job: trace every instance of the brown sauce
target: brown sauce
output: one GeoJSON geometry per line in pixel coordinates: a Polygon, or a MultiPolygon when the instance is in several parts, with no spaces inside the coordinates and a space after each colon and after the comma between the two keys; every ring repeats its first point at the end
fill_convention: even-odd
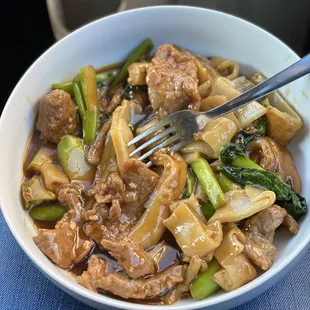
{"type": "Polygon", "coordinates": [[[75,264],[71,267],[71,269],[66,270],[69,272],[73,275],[77,277],[78,276],[80,276],[83,272],[87,270],[88,262],[89,257],[87,257],[80,262],[81,263],[75,264]]]}
{"type": "Polygon", "coordinates": [[[33,218],[33,224],[39,229],[54,229],[56,224],[58,223],[54,221],[42,221],[34,220],[33,218]]]}
{"type": "Polygon", "coordinates": [[[107,262],[108,266],[108,272],[112,273],[113,272],[121,270],[122,269],[118,266],[117,266],[116,262],[112,256],[106,251],[102,250],[96,243],[93,249],[88,256],[79,263],[78,264],[74,264],[68,271],[75,276],[80,276],[83,272],[87,270],[88,262],[90,256],[94,254],[95,255],[103,259],[107,262]]]}
{"type": "Polygon", "coordinates": [[[176,241],[172,234],[167,230],[166,230],[161,239],[160,242],[163,241],[167,244],[167,250],[161,256],[157,266],[159,272],[165,269],[174,264],[179,263],[180,263],[180,256],[181,250],[176,242],[176,241]]]}

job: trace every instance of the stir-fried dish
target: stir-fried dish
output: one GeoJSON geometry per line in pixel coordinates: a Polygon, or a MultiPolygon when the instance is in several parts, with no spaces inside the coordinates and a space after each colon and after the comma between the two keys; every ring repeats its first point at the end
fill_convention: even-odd
{"type": "Polygon", "coordinates": [[[239,66],[235,61],[214,57],[206,58],[171,44],[160,45],[152,55],[153,45],[151,39],[146,39],[132,52],[123,64],[103,68],[96,71],[92,66],[82,67],[71,82],[52,84],[52,90],[40,98],[38,113],[33,134],[25,151],[24,178],[21,188],[23,204],[37,228],[37,234],[33,239],[42,252],[56,265],[72,273],[76,278],[77,283],[94,292],[110,294],[137,302],[171,304],[182,298],[204,299],[220,289],[228,292],[236,289],[255,279],[259,270],[271,269],[276,253],[274,237],[277,228],[282,225],[292,234],[298,234],[298,220],[307,210],[306,201],[301,195],[301,181],[293,159],[286,146],[303,125],[302,119],[277,91],[234,112],[218,118],[208,123],[203,131],[196,134],[191,143],[175,154],[161,148],[151,156],[152,167],[137,159],[143,154],[130,155],[139,145],[127,147],[128,142],[167,115],[182,109],[205,111],[215,108],[263,81],[265,77],[259,72],[249,77],[240,74],[239,66]]]}

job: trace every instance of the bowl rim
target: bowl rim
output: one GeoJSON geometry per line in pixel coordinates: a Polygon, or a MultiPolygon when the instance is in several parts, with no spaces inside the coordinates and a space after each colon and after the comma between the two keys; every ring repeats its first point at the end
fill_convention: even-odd
{"type": "MultiPolygon", "coordinates": [[[[0,191],[0,203],[2,212],[5,220],[12,234],[19,245],[34,264],[46,276],[53,282],[60,285],[61,289],[75,296],[86,299],[88,301],[117,308],[134,310],[139,309],[158,309],[159,307],[180,310],[196,309],[208,306],[214,306],[235,299],[260,287],[265,283],[280,273],[280,271],[292,264],[295,258],[305,250],[310,241],[310,234],[303,239],[296,247],[275,266],[258,277],[254,280],[238,289],[224,294],[222,296],[195,302],[191,304],[177,305],[162,305],[164,306],[140,304],[120,300],[100,294],[95,293],[81,286],[74,282],[69,281],[63,276],[46,267],[44,262],[37,261],[34,254],[25,246],[22,236],[18,235],[11,220],[8,215],[2,201],[0,191]]],[[[0,137],[3,130],[3,119],[6,117],[7,111],[20,86],[27,77],[29,73],[40,61],[44,61],[45,57],[55,49],[56,49],[67,40],[77,35],[86,28],[94,27],[97,24],[102,23],[102,20],[115,19],[122,15],[136,14],[136,12],[145,12],[157,10],[163,10],[174,11],[176,10],[185,11],[189,14],[195,11],[203,11],[229,18],[263,33],[271,38],[284,48],[288,50],[296,61],[301,58],[295,52],[278,38],[262,28],[246,20],[233,15],[215,10],[190,6],[164,5],[166,6],[153,6],[135,9],[117,13],[101,18],[83,26],[74,31],[61,40],[56,42],[34,61],[22,76],[14,88],[6,103],[1,116],[0,123],[0,137]]]]}

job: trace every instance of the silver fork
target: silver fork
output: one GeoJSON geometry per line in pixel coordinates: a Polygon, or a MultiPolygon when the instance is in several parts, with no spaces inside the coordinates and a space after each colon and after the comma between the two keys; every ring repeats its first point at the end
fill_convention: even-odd
{"type": "MultiPolygon", "coordinates": [[[[174,113],[163,119],[142,133],[137,136],[128,143],[128,147],[137,143],[162,128],[165,130],[135,149],[130,155],[130,157],[142,151],[148,146],[158,141],[160,142],[150,150],[139,157],[139,160],[144,160],[157,150],[164,148],[168,148],[173,152],[177,151],[188,143],[193,140],[193,135],[203,129],[209,121],[231,112],[245,105],[250,102],[254,101],[283,86],[309,73],[310,73],[310,53],[300,60],[262,83],[256,86],[237,97],[213,109],[206,112],[196,112],[189,110],[182,110],[174,113]]],[[[152,164],[148,161],[147,166],[152,164]]]]}

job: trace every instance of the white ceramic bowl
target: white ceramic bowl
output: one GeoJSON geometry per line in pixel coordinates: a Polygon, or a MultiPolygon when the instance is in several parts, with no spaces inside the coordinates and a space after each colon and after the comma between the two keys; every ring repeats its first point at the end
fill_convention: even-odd
{"type": "MultiPolygon", "coordinates": [[[[125,302],[94,293],[77,284],[73,278],[50,262],[37,247],[31,239],[35,232],[30,220],[23,210],[20,199],[20,185],[22,177],[22,164],[24,149],[33,127],[36,111],[37,100],[50,89],[51,83],[59,81],[65,81],[72,78],[80,67],[91,64],[96,67],[120,61],[145,37],[151,37],[156,45],[168,42],[176,43],[202,55],[215,55],[236,60],[240,63],[242,72],[246,74],[259,70],[269,77],[300,58],[279,40],[265,31],[245,21],[229,15],[210,10],[188,7],[152,7],[127,12],[107,17],[92,23],[74,32],[53,46],[32,65],[19,82],[10,97],[2,114],[0,128],[0,195],[3,214],[14,236],[27,255],[46,276],[63,290],[81,301],[99,309],[106,309],[106,305],[128,309],[158,309],[158,306],[148,306],[125,302]]],[[[221,292],[203,301],[183,300],[169,307],[171,309],[193,309],[203,307],[215,309],[227,309],[247,301],[266,290],[287,273],[306,251],[310,238],[310,226],[305,223],[310,220],[310,211],[302,221],[299,234],[294,237],[290,236],[282,229],[276,237],[277,257],[272,268],[250,283],[230,293],[221,292]]],[[[303,182],[303,194],[310,202],[310,193],[306,191],[310,186],[310,157],[308,153],[310,149],[309,125],[310,115],[309,103],[310,93],[310,78],[306,77],[287,86],[283,92],[304,118],[305,124],[303,131],[299,133],[290,146],[303,182]]]]}

